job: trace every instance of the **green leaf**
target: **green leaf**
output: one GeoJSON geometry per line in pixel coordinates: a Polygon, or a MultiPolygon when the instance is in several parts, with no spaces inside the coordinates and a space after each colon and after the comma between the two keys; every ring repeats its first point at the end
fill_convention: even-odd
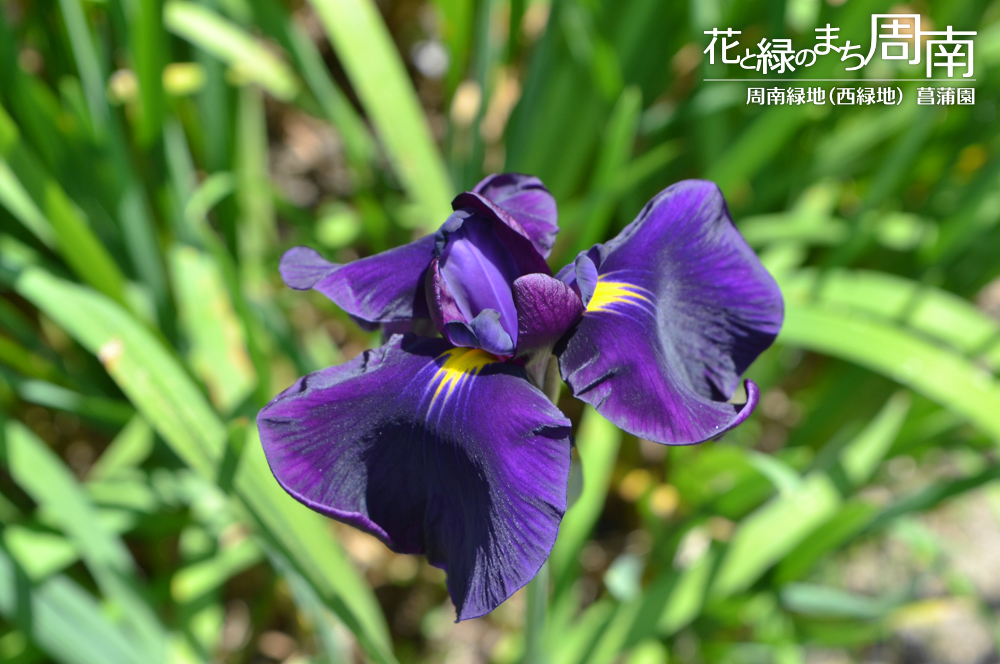
{"type": "MultiPolygon", "coordinates": [[[[641,600],[641,605],[624,639],[623,647],[627,647],[654,635],[671,636],[689,624],[701,613],[714,570],[719,559],[719,550],[714,547],[710,547],[680,570],[669,568],[652,581],[641,600]]],[[[694,534],[701,530],[700,536],[709,537],[702,526],[696,526],[695,530],[688,533],[694,534]]]]}
{"type": "Polygon", "coordinates": [[[792,495],[801,488],[802,479],[796,470],[776,456],[767,455],[751,450],[746,456],[748,463],[770,481],[780,494],[787,496],[792,495]]]}
{"type": "Polygon", "coordinates": [[[171,581],[171,596],[179,603],[192,602],[221,586],[233,576],[249,568],[263,559],[263,554],[259,546],[251,539],[244,539],[238,542],[222,548],[211,558],[182,568],[175,573],[171,581]]]}
{"type": "Polygon", "coordinates": [[[747,588],[771,566],[778,561],[834,514],[840,504],[840,496],[827,475],[816,473],[805,478],[800,488],[790,495],[781,495],[771,500],[740,522],[714,580],[711,591],[714,596],[725,597],[747,588]]]}
{"type": "Polygon", "coordinates": [[[376,157],[377,147],[369,129],[344,93],[333,79],[319,49],[302,27],[290,16],[287,7],[276,0],[251,0],[260,28],[278,40],[294,58],[300,73],[328,119],[337,128],[344,143],[346,156],[362,181],[367,182],[370,177],[369,164],[376,157]]]}
{"type": "Polygon", "coordinates": [[[94,133],[100,135],[104,133],[109,117],[109,112],[104,83],[105,78],[80,0],[60,0],[60,6],[72,49],[84,88],[91,117],[94,124],[94,133]]]}
{"type": "Polygon", "coordinates": [[[566,255],[572,256],[606,239],[614,211],[624,191],[617,187],[624,169],[630,160],[636,138],[642,106],[642,92],[637,86],[630,86],[622,91],[608,121],[590,185],[590,194],[587,201],[575,215],[564,215],[563,228],[565,233],[575,237],[570,248],[564,251],[566,255]]]}
{"type": "Polygon", "coordinates": [[[744,131],[726,154],[719,158],[706,174],[706,178],[716,182],[726,195],[731,195],[736,188],[751,178],[771,159],[780,152],[793,135],[808,119],[804,107],[786,106],[766,110],[751,123],[744,131]]]}
{"type": "Polygon", "coordinates": [[[164,6],[163,19],[167,29],[228,64],[241,78],[258,84],[279,100],[290,101],[297,95],[299,87],[294,74],[288,66],[261,43],[238,26],[220,16],[205,6],[183,0],[172,0],[164,6]]]}
{"type": "Polygon", "coordinates": [[[12,420],[5,427],[7,462],[12,477],[59,526],[76,546],[105,596],[117,604],[137,644],[149,661],[162,661],[167,638],[166,630],[137,590],[137,566],[124,543],[105,528],[92,504],[66,466],[25,425],[12,420]]]}
{"type": "Polygon", "coordinates": [[[187,246],[177,245],[169,253],[171,274],[181,328],[189,342],[189,361],[195,372],[205,382],[212,402],[222,412],[230,412],[255,389],[257,377],[246,348],[243,330],[237,318],[218,267],[206,254],[187,246]]]}
{"type": "Polygon", "coordinates": [[[548,635],[549,650],[553,664],[575,664],[584,661],[593,648],[596,641],[616,614],[619,605],[609,599],[602,599],[587,607],[572,626],[555,632],[551,630],[548,635]]]}
{"type": "Polygon", "coordinates": [[[1000,325],[966,300],[946,291],[890,274],[866,270],[832,270],[820,273],[813,269],[803,269],[781,280],[780,284],[786,299],[804,304],[817,300],[829,305],[845,307],[895,321],[950,344],[964,353],[973,353],[981,351],[1000,334],[1000,325]]]}
{"type": "Polygon", "coordinates": [[[599,517],[607,497],[608,486],[621,443],[622,435],[621,431],[588,406],[582,419],[576,442],[583,470],[583,490],[575,504],[568,509],[561,524],[558,537],[549,560],[557,594],[576,576],[576,558],[599,517]]]}
{"type": "Polygon", "coordinates": [[[76,583],[64,576],[57,576],[36,585],[31,584],[21,568],[4,547],[0,547],[0,611],[8,622],[22,630],[41,648],[60,664],[143,664],[150,661],[145,654],[138,651],[120,629],[108,621],[96,600],[76,583]]]}
{"type": "Polygon", "coordinates": [[[854,538],[868,526],[878,513],[878,507],[868,502],[856,498],[846,502],[838,513],[829,520],[810,537],[804,540],[781,560],[775,571],[775,584],[780,585],[803,576],[827,553],[840,547],[854,538]]]}
{"type": "Polygon", "coordinates": [[[0,362],[12,368],[21,374],[27,376],[47,380],[62,381],[63,377],[57,368],[50,361],[39,355],[28,350],[16,342],[0,335],[0,362]]]}
{"type": "Polygon", "coordinates": [[[782,343],[832,355],[859,364],[889,377],[964,416],[1000,444],[1000,387],[990,373],[950,351],[931,344],[899,327],[864,316],[821,306],[788,303],[785,320],[779,339],[782,343]]]}
{"type": "Polygon", "coordinates": [[[153,431],[141,415],[135,414],[104,451],[91,468],[88,474],[88,480],[99,480],[114,475],[116,471],[136,467],[146,459],[153,450],[154,442],[153,431]]]}
{"type": "Polygon", "coordinates": [[[237,189],[238,183],[236,178],[233,174],[226,172],[216,172],[205,178],[193,192],[187,200],[183,214],[191,226],[197,228],[204,223],[209,211],[237,189]]]}
{"type": "MultiPolygon", "coordinates": [[[[47,219],[56,236],[61,255],[80,278],[117,301],[124,302],[124,277],[109,253],[88,225],[83,215],[55,180],[46,173],[37,158],[21,138],[19,130],[5,110],[0,106],[0,157],[6,161],[22,188],[27,192],[35,206],[47,219]]],[[[24,201],[8,196],[0,200],[5,205],[13,204],[12,212],[19,210],[22,214],[24,201]]],[[[8,183],[8,189],[17,187],[12,183],[8,183]]]]}
{"type": "Polygon", "coordinates": [[[301,611],[316,637],[326,655],[323,664],[337,664],[350,660],[353,645],[343,637],[338,629],[340,623],[326,608],[314,588],[283,555],[272,549],[265,551],[275,568],[286,580],[297,608],[301,611]]]}
{"type": "Polygon", "coordinates": [[[899,598],[890,598],[878,599],[852,593],[839,589],[810,584],[790,584],[781,591],[781,602],[788,610],[802,614],[816,616],[876,620],[884,617],[901,603],[899,598]]]}
{"type": "Polygon", "coordinates": [[[245,88],[240,91],[238,114],[236,173],[238,185],[237,198],[240,207],[241,217],[238,228],[239,260],[244,282],[256,291],[267,279],[264,268],[266,254],[277,243],[277,232],[268,166],[268,141],[263,99],[259,91],[252,88],[245,88]]]}
{"type": "Polygon", "coordinates": [[[357,572],[341,548],[330,535],[328,520],[292,499],[275,481],[268,465],[255,427],[249,427],[246,447],[235,482],[235,488],[254,517],[263,527],[263,532],[295,564],[324,600],[356,635],[372,657],[381,662],[393,662],[389,642],[389,635],[379,606],[368,584],[357,572]]]}
{"type": "Polygon", "coordinates": [[[664,635],[672,635],[687,625],[697,617],[701,611],[718,557],[717,552],[710,550],[682,571],[673,586],[662,611],[659,615],[656,626],[658,631],[664,635]]]}
{"type": "Polygon", "coordinates": [[[897,392],[886,404],[880,412],[857,437],[841,450],[840,463],[849,481],[856,486],[866,483],[873,475],[898,434],[909,411],[910,403],[909,396],[904,392],[897,392]]]}
{"type": "Polygon", "coordinates": [[[53,228],[26,191],[5,160],[0,159],[0,203],[47,247],[54,248],[56,244],[56,236],[53,228]]]}
{"type": "Polygon", "coordinates": [[[74,413],[102,423],[120,425],[128,421],[136,413],[129,404],[119,400],[81,394],[42,380],[25,380],[15,383],[18,395],[25,401],[74,413]]]}
{"type": "MultiPolygon", "coordinates": [[[[116,383],[174,451],[186,463],[204,478],[217,482],[227,446],[227,429],[177,361],[164,349],[160,341],[119,306],[94,291],[60,280],[37,268],[26,268],[16,282],[15,289],[97,356],[116,383]]],[[[393,662],[386,625],[371,590],[361,579],[327,529],[327,520],[296,502],[277,484],[267,465],[254,427],[233,481],[238,504],[258,527],[260,535],[285,552],[326,602],[357,635],[362,646],[379,662],[393,662]]]]}
{"type": "Polygon", "coordinates": [[[39,269],[29,267],[17,280],[15,288],[101,360],[102,364],[133,404],[171,445],[184,462],[201,474],[211,477],[216,469],[213,459],[220,458],[225,439],[225,429],[200,392],[176,361],[148,331],[117,305],[89,289],[61,280],[39,269]]]}
{"type": "Polygon", "coordinates": [[[428,232],[435,230],[451,213],[452,185],[404,66],[376,6],[368,0],[313,0],[313,4],[340,59],[408,195],[420,208],[421,227],[428,232]]]}
{"type": "Polygon", "coordinates": [[[63,536],[49,531],[21,524],[13,524],[5,527],[2,531],[3,540],[7,548],[15,558],[21,562],[23,571],[33,582],[40,582],[65,569],[79,560],[78,548],[63,536]]]}

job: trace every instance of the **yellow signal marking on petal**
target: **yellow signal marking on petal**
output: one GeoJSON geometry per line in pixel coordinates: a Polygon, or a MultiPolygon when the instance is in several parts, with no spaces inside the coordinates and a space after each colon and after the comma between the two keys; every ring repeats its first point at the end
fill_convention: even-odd
{"type": "Polygon", "coordinates": [[[616,303],[637,304],[641,302],[650,302],[649,298],[642,293],[649,292],[637,286],[622,282],[607,282],[599,280],[592,297],[586,308],[586,313],[605,312],[609,311],[609,306],[616,303]]]}
{"type": "Polygon", "coordinates": [[[494,356],[480,349],[454,348],[441,355],[438,359],[445,358],[444,362],[435,374],[433,381],[439,381],[430,405],[433,406],[440,394],[445,391],[445,402],[456,387],[460,386],[467,377],[474,377],[484,367],[498,361],[494,356]]]}

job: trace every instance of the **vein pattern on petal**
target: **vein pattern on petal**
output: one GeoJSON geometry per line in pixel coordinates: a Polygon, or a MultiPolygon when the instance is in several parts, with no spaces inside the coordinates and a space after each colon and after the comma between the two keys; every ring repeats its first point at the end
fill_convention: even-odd
{"type": "Polygon", "coordinates": [[[644,304],[652,307],[654,295],[646,289],[626,282],[605,280],[605,275],[602,275],[586,308],[586,313],[619,313],[611,306],[621,304],[643,306],[644,304]]]}
{"type": "Polygon", "coordinates": [[[461,386],[467,379],[475,376],[484,367],[498,361],[494,356],[480,349],[454,348],[439,356],[435,361],[441,363],[432,380],[432,385],[436,383],[437,387],[431,401],[431,409],[443,391],[445,403],[456,388],[461,386]]]}

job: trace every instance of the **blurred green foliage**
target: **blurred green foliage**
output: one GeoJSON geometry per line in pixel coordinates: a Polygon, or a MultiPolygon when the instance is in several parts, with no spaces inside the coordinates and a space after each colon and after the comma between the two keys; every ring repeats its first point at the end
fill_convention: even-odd
{"type": "MultiPolygon", "coordinates": [[[[811,44],[814,26],[829,23],[866,45],[871,14],[890,10],[892,2],[585,0],[310,0],[1,0],[0,36],[0,662],[82,664],[180,662],[517,661],[524,655],[523,597],[518,595],[491,615],[456,627],[440,573],[346,528],[335,528],[285,495],[268,472],[253,422],[258,409],[299,375],[342,361],[378,342],[320,296],[288,292],[277,278],[277,259],[290,245],[312,244],[342,262],[403,243],[443,222],[451,196],[496,169],[541,176],[559,200],[562,232],[551,262],[558,268],[577,251],[615,235],[654,193],[682,177],[705,177],[720,183],[739,226],[783,288],[788,316],[779,342],[750,369],[764,394],[758,414],[720,442],[670,450],[623,435],[594,412],[564,400],[575,423],[583,483],[550,560],[550,596],[542,630],[533,623],[532,656],[561,664],[694,662],[794,664],[832,651],[844,660],[905,661],[901,637],[954,612],[985,624],[995,659],[1000,627],[992,608],[1000,598],[959,564],[922,515],[971,498],[1000,506],[1000,323],[1000,117],[1000,3],[971,0],[913,4],[930,24],[976,31],[975,106],[917,106],[915,82],[904,82],[898,107],[747,106],[746,84],[703,81],[732,74],[702,57],[706,29],[733,27],[751,44],[766,36],[811,44]],[[875,556],[876,580],[866,585],[851,580],[852,560],[897,543],[905,554],[875,556]]],[[[858,74],[877,78],[914,75],[873,64],[858,74]]],[[[794,75],[846,76],[830,64],[794,75]]],[[[995,551],[982,557],[989,577],[1000,578],[995,551]]]]}

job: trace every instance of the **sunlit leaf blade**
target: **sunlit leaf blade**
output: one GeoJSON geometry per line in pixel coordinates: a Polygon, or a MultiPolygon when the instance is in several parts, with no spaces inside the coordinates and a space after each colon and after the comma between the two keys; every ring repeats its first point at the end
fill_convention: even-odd
{"type": "Polygon", "coordinates": [[[84,12],[82,4],[79,0],[60,0],[60,6],[76,62],[85,90],[91,117],[94,124],[95,133],[99,134],[104,133],[109,113],[106,97],[104,91],[104,76],[101,65],[84,12]]]}
{"type": "Polygon", "coordinates": [[[45,381],[37,380],[15,381],[15,388],[19,396],[28,402],[77,414],[98,422],[114,425],[125,424],[135,413],[131,405],[124,401],[102,397],[85,395],[45,381]]]}
{"type": "Polygon", "coordinates": [[[820,306],[791,305],[787,307],[785,322],[779,340],[787,344],[837,356],[883,374],[921,393],[967,418],[989,436],[1000,444],[1000,387],[990,373],[952,352],[931,344],[899,327],[864,316],[820,306]]]}
{"type": "Polygon", "coordinates": [[[840,462],[846,476],[854,485],[861,485],[868,481],[874,473],[897,436],[909,410],[910,399],[904,391],[893,396],[878,414],[857,437],[841,450],[840,462]]]}
{"type": "Polygon", "coordinates": [[[33,586],[5,548],[0,547],[0,611],[8,622],[19,627],[48,654],[61,664],[141,664],[148,661],[146,655],[137,650],[120,630],[105,618],[97,601],[75,582],[64,576],[57,576],[33,586]]]}
{"type": "Polygon", "coordinates": [[[1000,339],[1000,323],[985,314],[968,301],[949,292],[890,274],[868,270],[832,270],[821,273],[808,267],[780,280],[785,297],[790,300],[804,303],[817,299],[827,304],[846,307],[903,324],[923,333],[946,342],[964,353],[975,353],[985,350],[992,341],[1000,339]]]}
{"type": "Polygon", "coordinates": [[[233,576],[255,564],[263,558],[263,554],[252,539],[245,539],[227,546],[208,559],[179,569],[171,581],[171,595],[179,603],[193,602],[209,592],[218,588],[233,576]]]}
{"type": "Polygon", "coordinates": [[[174,294],[177,299],[179,320],[189,343],[189,359],[195,371],[207,386],[212,403],[222,412],[229,412],[252,392],[256,384],[256,375],[248,354],[242,330],[216,264],[206,255],[191,247],[176,246],[169,255],[174,294]]]}
{"type": "Polygon", "coordinates": [[[428,232],[436,229],[451,213],[450,202],[454,192],[443,163],[400,57],[374,4],[366,0],[313,0],[313,4],[397,174],[411,199],[420,206],[420,227],[428,232]]]}
{"type": "Polygon", "coordinates": [[[557,589],[562,589],[574,572],[573,568],[578,554],[594,526],[603,508],[611,475],[621,442],[622,432],[592,409],[587,408],[576,441],[583,469],[583,489],[575,504],[569,508],[561,524],[558,538],[550,558],[552,573],[557,589]]]}
{"type": "Polygon", "coordinates": [[[23,224],[41,241],[49,247],[54,247],[56,243],[56,236],[48,221],[32,200],[5,160],[0,159],[0,203],[16,218],[23,224]]]}
{"type": "Polygon", "coordinates": [[[826,475],[816,473],[806,478],[799,489],[792,494],[778,496],[742,521],[736,531],[712,583],[711,594],[724,597],[745,589],[773,564],[777,562],[835,513],[841,501],[839,493],[826,475]]]}
{"type": "MultiPolygon", "coordinates": [[[[18,292],[42,310],[92,352],[97,355],[112,378],[180,458],[203,477],[214,481],[221,471],[228,439],[225,427],[186,373],[155,337],[116,304],[89,289],[60,280],[36,268],[26,268],[15,283],[18,292]]],[[[260,534],[282,548],[355,634],[372,657],[381,662],[394,661],[387,645],[387,632],[380,610],[366,585],[361,581],[325,526],[326,520],[297,503],[283,491],[271,475],[254,429],[253,437],[244,452],[233,484],[241,504],[246,506],[263,530],[260,534]]]]}
{"type": "Polygon", "coordinates": [[[205,6],[183,0],[172,0],[164,6],[163,19],[167,29],[223,61],[232,68],[245,80],[257,83],[275,97],[285,101],[291,100],[298,93],[298,84],[294,74],[282,60],[277,57],[261,43],[248,34],[243,29],[217,14],[205,6]]]}
{"type": "Polygon", "coordinates": [[[105,528],[89,500],[67,468],[28,428],[18,422],[9,422],[5,428],[7,459],[11,475],[56,522],[76,546],[105,596],[117,604],[136,646],[150,662],[161,661],[167,640],[167,633],[150,606],[138,592],[137,566],[124,543],[105,528]]]}
{"type": "Polygon", "coordinates": [[[147,422],[139,415],[134,415],[107,447],[89,471],[87,480],[97,480],[111,476],[118,470],[135,467],[147,458],[152,451],[154,443],[152,430],[147,422]]]}
{"type": "MultiPolygon", "coordinates": [[[[22,138],[18,128],[4,109],[0,106],[0,158],[5,159],[11,170],[38,210],[44,215],[55,234],[61,254],[72,269],[86,282],[118,301],[123,302],[124,277],[107,250],[93,232],[78,208],[55,179],[49,176],[22,138]]],[[[11,212],[24,214],[26,202],[18,194],[16,185],[9,183],[7,195],[0,203],[11,206],[11,212]]],[[[37,216],[28,211],[30,217],[38,224],[37,216]]]]}
{"type": "Polygon", "coordinates": [[[252,88],[243,88],[239,96],[237,137],[239,148],[236,158],[237,195],[241,216],[238,239],[240,266],[244,281],[255,289],[265,280],[264,267],[266,252],[277,242],[277,232],[273,200],[268,171],[268,140],[263,98],[259,91],[252,88]]]}

